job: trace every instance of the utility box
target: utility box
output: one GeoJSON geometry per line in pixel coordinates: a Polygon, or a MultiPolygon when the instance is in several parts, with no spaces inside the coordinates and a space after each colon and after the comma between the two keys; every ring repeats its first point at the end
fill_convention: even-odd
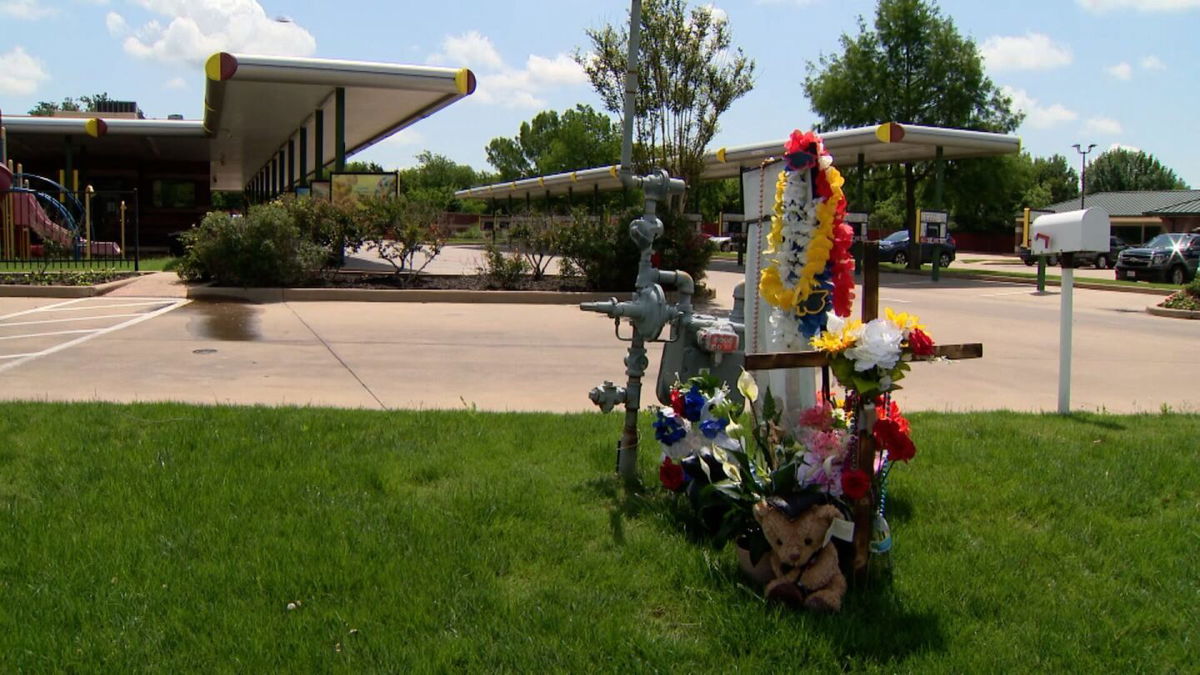
{"type": "Polygon", "coordinates": [[[923,210],[918,210],[919,232],[919,241],[923,244],[943,244],[947,242],[948,213],[943,211],[923,210]]]}
{"type": "Polygon", "coordinates": [[[1104,210],[1096,208],[1038,216],[1033,222],[1030,228],[1030,250],[1033,255],[1043,255],[1084,251],[1108,251],[1110,247],[1110,223],[1109,216],[1104,210]]]}

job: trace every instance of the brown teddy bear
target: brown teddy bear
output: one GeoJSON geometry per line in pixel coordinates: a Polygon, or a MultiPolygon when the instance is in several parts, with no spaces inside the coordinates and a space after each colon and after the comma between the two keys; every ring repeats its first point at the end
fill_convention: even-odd
{"type": "Polygon", "coordinates": [[[769,559],[775,578],[766,584],[765,597],[821,611],[839,611],[847,584],[839,566],[837,550],[829,540],[828,534],[834,521],[842,517],[837,508],[828,504],[812,506],[790,519],[784,509],[785,504],[773,504],[765,500],[756,504],[753,511],[771,548],[769,559]]]}

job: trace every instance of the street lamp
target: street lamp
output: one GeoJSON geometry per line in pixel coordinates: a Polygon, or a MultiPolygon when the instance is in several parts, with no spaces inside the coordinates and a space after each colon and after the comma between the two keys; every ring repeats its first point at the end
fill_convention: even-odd
{"type": "Polygon", "coordinates": [[[1081,168],[1080,205],[1081,211],[1084,207],[1086,190],[1086,157],[1096,146],[1095,142],[1088,145],[1086,150],[1082,149],[1081,144],[1074,144],[1073,147],[1081,156],[1081,168]]]}

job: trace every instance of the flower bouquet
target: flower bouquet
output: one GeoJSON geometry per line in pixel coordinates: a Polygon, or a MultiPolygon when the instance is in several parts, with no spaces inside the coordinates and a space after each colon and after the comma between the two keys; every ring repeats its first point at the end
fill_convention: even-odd
{"type": "Polygon", "coordinates": [[[836,316],[829,317],[826,330],[811,340],[813,348],[827,354],[831,371],[843,387],[861,397],[871,397],[899,389],[897,383],[907,373],[912,357],[930,357],[935,353],[934,344],[916,317],[905,313],[897,313],[889,308],[885,310],[886,316],[866,323],[852,319],[844,320],[836,316]]]}

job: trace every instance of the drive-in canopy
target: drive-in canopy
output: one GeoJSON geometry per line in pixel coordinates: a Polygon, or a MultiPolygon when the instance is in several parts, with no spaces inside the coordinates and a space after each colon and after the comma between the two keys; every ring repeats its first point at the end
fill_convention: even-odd
{"type": "MultiPolygon", "coordinates": [[[[1020,139],[1015,136],[986,132],[892,123],[821,133],[826,148],[840,165],[847,166],[861,162],[867,165],[934,160],[940,155],[942,159],[956,159],[999,155],[1020,152],[1020,139]]],[[[603,167],[475,187],[459,191],[454,196],[461,198],[493,198],[556,195],[577,192],[620,189],[621,183],[617,177],[619,165],[603,167]]],[[[759,166],[765,160],[782,155],[784,140],[718,149],[705,154],[702,179],[721,179],[739,175],[742,169],[759,166]]]]}

